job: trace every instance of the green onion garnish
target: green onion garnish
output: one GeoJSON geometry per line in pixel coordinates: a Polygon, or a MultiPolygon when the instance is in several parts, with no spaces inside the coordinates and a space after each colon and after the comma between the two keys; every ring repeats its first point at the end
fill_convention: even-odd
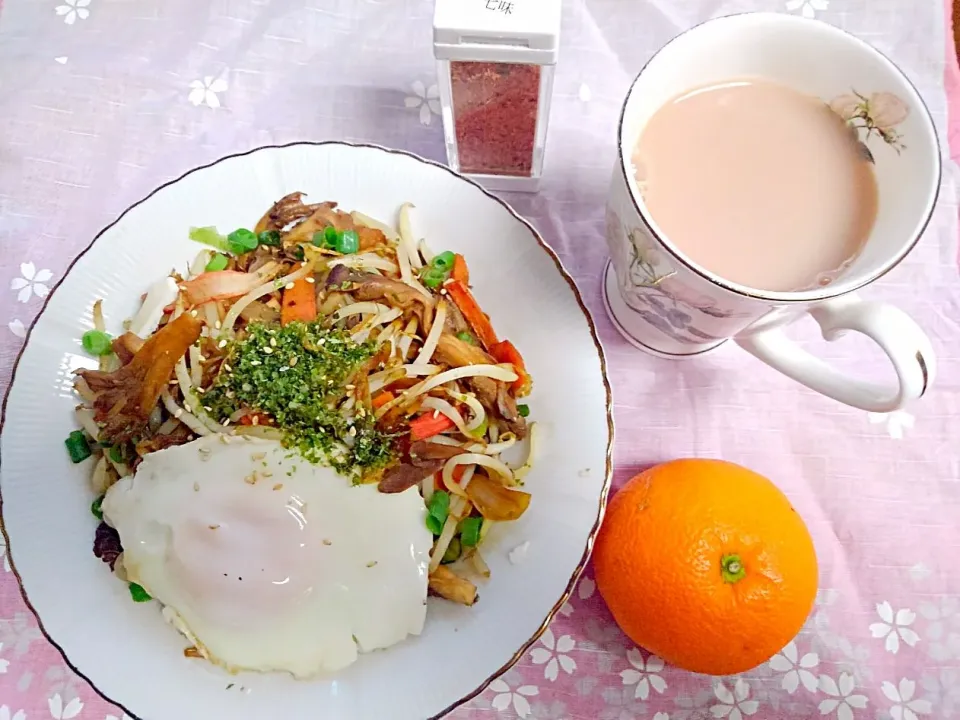
{"type": "Polygon", "coordinates": [[[447,273],[452,270],[455,260],[455,256],[453,252],[449,251],[445,251],[435,256],[430,263],[430,267],[441,271],[447,273]]]}
{"type": "Polygon", "coordinates": [[[452,563],[459,559],[462,553],[462,547],[461,542],[458,538],[454,537],[451,541],[441,560],[441,564],[447,564],[452,563]]]}
{"type": "Polygon", "coordinates": [[[113,446],[108,449],[108,454],[111,460],[116,463],[121,464],[125,462],[121,449],[117,446],[113,446]]]}
{"type": "Polygon", "coordinates": [[[220,234],[215,227],[211,226],[205,227],[190,227],[189,236],[191,240],[210,246],[222,251],[230,250],[227,238],[220,234]]]}
{"type": "Polygon", "coordinates": [[[359,249],[359,237],[356,231],[352,230],[347,230],[338,235],[335,245],[335,249],[342,254],[355,254],[359,249]]]}
{"type": "Polygon", "coordinates": [[[450,498],[449,493],[443,490],[438,490],[433,493],[427,505],[428,513],[430,516],[434,517],[440,521],[441,525],[446,521],[449,512],[450,498]]]}
{"type": "Polygon", "coordinates": [[[428,530],[435,536],[439,536],[442,532],[443,524],[435,517],[429,514],[426,518],[425,523],[428,530]]]}
{"type": "Polygon", "coordinates": [[[109,334],[99,330],[88,330],[82,337],[82,344],[85,350],[92,355],[97,356],[108,355],[112,353],[112,340],[109,334]]]}
{"type": "Polygon", "coordinates": [[[153,598],[147,593],[143,587],[136,583],[131,582],[129,585],[129,592],[134,602],[141,603],[150,601],[153,598]]]}
{"type": "Polygon", "coordinates": [[[448,273],[433,267],[427,267],[422,272],[421,279],[425,286],[432,289],[435,289],[441,286],[447,278],[448,273]]]}
{"type": "Polygon", "coordinates": [[[529,406],[525,404],[520,404],[516,407],[520,416],[525,418],[529,416],[530,412],[529,406]]]}
{"type": "Polygon", "coordinates": [[[257,238],[260,245],[269,246],[280,246],[281,242],[281,236],[279,231],[273,230],[268,230],[259,233],[257,238]]]}
{"type": "Polygon", "coordinates": [[[476,345],[476,340],[472,334],[468,332],[465,331],[457,333],[456,337],[460,340],[467,343],[472,345],[476,345]]]}
{"type": "Polygon", "coordinates": [[[480,533],[483,521],[481,517],[469,517],[460,522],[460,534],[461,542],[464,547],[474,547],[479,544],[480,537],[480,533]]]}
{"type": "Polygon", "coordinates": [[[77,464],[90,457],[92,453],[87,440],[83,432],[79,430],[75,430],[69,434],[65,441],[65,444],[72,462],[77,464]]]}
{"type": "Polygon", "coordinates": [[[222,271],[227,267],[228,259],[225,255],[219,253],[215,253],[205,266],[205,272],[211,272],[222,271]]]}
{"type": "Polygon", "coordinates": [[[227,237],[227,242],[229,247],[234,253],[239,255],[256,249],[258,245],[258,240],[257,235],[248,229],[244,228],[240,228],[230,233],[227,237]]]}
{"type": "Polygon", "coordinates": [[[96,498],[91,505],[91,511],[94,516],[99,520],[103,520],[103,515],[101,507],[105,496],[101,496],[96,498]]]}

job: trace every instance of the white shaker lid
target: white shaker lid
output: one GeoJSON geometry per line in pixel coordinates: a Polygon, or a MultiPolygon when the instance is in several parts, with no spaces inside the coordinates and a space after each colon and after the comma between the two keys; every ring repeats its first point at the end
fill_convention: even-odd
{"type": "Polygon", "coordinates": [[[547,65],[556,63],[558,58],[562,4],[561,0],[436,0],[434,19],[434,53],[437,59],[524,63],[547,65]]]}

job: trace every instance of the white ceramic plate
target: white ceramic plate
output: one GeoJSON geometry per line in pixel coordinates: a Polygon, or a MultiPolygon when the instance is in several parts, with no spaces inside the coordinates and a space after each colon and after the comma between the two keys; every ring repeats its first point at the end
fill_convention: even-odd
{"type": "Polygon", "coordinates": [[[442,166],[399,152],[339,142],[266,148],[220,160],[164,186],[133,207],[97,237],[50,296],[24,346],[6,402],[0,440],[2,512],[12,559],[26,599],[40,620],[45,634],[100,694],[142,720],[260,720],[270,718],[421,720],[441,715],[476,694],[520,657],[561,607],[582,569],[601,519],[611,472],[612,419],[610,390],[595,329],[571,278],[533,229],[501,201],[442,166]],[[96,522],[90,512],[89,465],[71,465],[62,441],[74,427],[72,373],[78,367],[95,365],[80,347],[80,336],[91,326],[93,301],[102,297],[109,330],[116,333],[150,283],[174,267],[183,269],[199,248],[186,238],[189,226],[251,227],[274,200],[296,189],[307,193],[310,201],[330,200],[392,223],[402,202],[416,204],[416,230],[435,250],[448,249],[466,254],[476,295],[502,336],[512,339],[524,355],[536,385],[529,406],[542,431],[536,466],[526,480],[534,501],[520,521],[495,527],[485,556],[493,572],[473,609],[431,599],[424,633],[385,651],[362,656],[350,669],[326,679],[300,682],[281,674],[231,676],[202,661],[182,657],[186,642],[162,620],[157,603],[138,604],[91,551],[96,522]],[[522,564],[510,564],[508,552],[529,540],[529,548],[522,564]]]}

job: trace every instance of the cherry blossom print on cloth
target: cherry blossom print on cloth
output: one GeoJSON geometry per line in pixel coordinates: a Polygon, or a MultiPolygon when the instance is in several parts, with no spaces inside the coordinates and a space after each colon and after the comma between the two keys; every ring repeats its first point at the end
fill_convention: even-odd
{"type": "MultiPolygon", "coordinates": [[[[606,224],[616,222],[634,305],[686,345],[707,342],[742,323],[722,299],[685,292],[668,261],[604,206],[615,154],[615,128],[626,88],[655,50],[677,34],[717,14],[757,11],[789,13],[840,26],[873,44],[908,72],[937,121],[944,154],[959,157],[960,117],[947,117],[948,103],[960,108],[960,95],[947,97],[943,87],[947,21],[940,3],[912,3],[906,20],[901,4],[866,0],[751,0],[629,3],[588,0],[564,4],[561,55],[555,77],[542,191],[537,195],[508,197],[514,208],[537,227],[574,277],[599,326],[614,390],[616,487],[647,466],[677,457],[716,457],[738,462],[773,479],[808,523],[821,562],[820,593],[802,632],[760,667],[735,677],[712,678],[685,673],[635,645],[617,628],[595,588],[590,567],[551,625],[509,671],[448,717],[452,720],[815,720],[960,720],[960,539],[956,418],[960,411],[960,336],[957,332],[958,168],[945,165],[938,208],[922,240],[902,265],[864,292],[865,298],[895,303],[916,319],[933,340],[940,360],[939,378],[921,401],[897,413],[870,414],[845,408],[793,384],[733,350],[681,362],[651,359],[626,344],[605,317],[600,280],[607,260],[606,224]]],[[[0,395],[5,395],[14,361],[36,315],[69,263],[105,225],[157,187],[191,168],[262,145],[304,140],[343,139],[400,148],[434,159],[445,158],[436,69],[430,46],[432,3],[322,0],[194,2],[82,0],[1,0],[0,8],[0,325],[0,395]]],[[[0,574],[0,720],[133,720],[72,672],[46,638],[21,596],[4,544],[0,574]]],[[[840,77],[827,99],[873,152],[909,162],[912,113],[902,118],[883,88],[860,86],[840,77]]],[[[791,326],[791,337],[831,356],[823,358],[882,377],[884,366],[851,337],[825,347],[815,327],[791,326]]],[[[218,223],[216,207],[199,211],[197,224],[218,223]]],[[[533,562],[542,549],[532,537],[523,563],[533,562]]],[[[469,651],[451,649],[451,661],[468,661],[469,651]]],[[[146,230],[132,242],[164,242],[146,230]]],[[[51,437],[52,453],[64,440],[51,437]]]]}

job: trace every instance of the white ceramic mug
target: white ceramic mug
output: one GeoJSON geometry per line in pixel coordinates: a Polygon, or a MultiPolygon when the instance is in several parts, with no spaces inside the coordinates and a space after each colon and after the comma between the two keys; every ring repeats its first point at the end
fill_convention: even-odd
{"type": "Polygon", "coordinates": [[[935,361],[930,342],[914,321],[894,306],[861,300],[856,292],[896,266],[917,243],[932,214],[939,187],[941,162],[933,121],[916,89],[893,63],[866,43],[830,25],[789,15],[749,13],[710,20],[676,37],[660,50],[639,73],[626,98],[619,124],[619,156],[608,199],[606,235],[611,254],[604,289],[605,304],[618,330],[635,346],[663,357],[690,357],[709,351],[730,339],[778,371],[836,400],[873,412],[890,412],[925,394],[934,379],[935,361]],[[840,276],[825,287],[794,292],[763,292],[727,280],[694,263],[665,236],[648,212],[635,185],[630,160],[634,144],[653,113],[671,99],[692,88],[741,77],[762,77],[823,99],[855,127],[866,151],[874,158],[880,201],[875,226],[862,252],[840,276]],[[897,384],[880,385],[842,373],[787,339],[782,327],[809,312],[829,341],[850,330],[866,334],[882,348],[896,369],[897,384]]]}

